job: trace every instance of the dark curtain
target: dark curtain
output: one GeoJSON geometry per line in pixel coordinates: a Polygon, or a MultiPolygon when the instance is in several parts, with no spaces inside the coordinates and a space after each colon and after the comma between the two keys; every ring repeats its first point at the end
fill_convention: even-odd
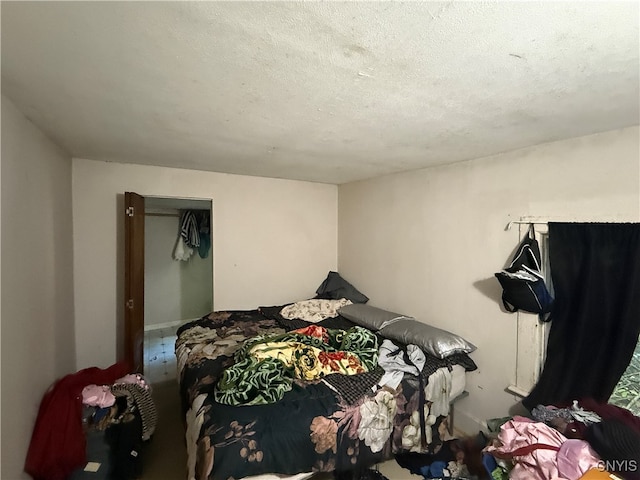
{"type": "Polygon", "coordinates": [[[549,259],[552,279],[555,291],[555,299],[544,367],[541,378],[528,397],[523,400],[523,405],[530,410],[539,404],[552,405],[584,398],[591,398],[606,403],[629,363],[637,343],[640,330],[640,224],[591,224],[549,223],[549,259]]]}

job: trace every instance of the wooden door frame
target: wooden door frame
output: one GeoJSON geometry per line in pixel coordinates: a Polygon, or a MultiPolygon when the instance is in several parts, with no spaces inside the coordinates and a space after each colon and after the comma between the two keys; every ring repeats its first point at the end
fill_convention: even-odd
{"type": "Polygon", "coordinates": [[[125,192],[125,209],[124,213],[125,227],[125,273],[124,318],[124,360],[131,372],[144,373],[144,276],[145,272],[144,261],[144,250],[145,202],[143,196],[133,192],[125,192]]]}
{"type": "Polygon", "coordinates": [[[208,202],[210,214],[211,255],[212,269],[212,286],[211,297],[212,309],[214,302],[215,274],[213,252],[214,243],[213,214],[213,198],[176,197],[166,196],[145,196],[132,192],[125,192],[124,220],[125,224],[125,246],[124,275],[125,279],[124,310],[124,345],[122,350],[124,357],[120,359],[128,364],[132,372],[144,373],[144,331],[145,319],[144,304],[145,270],[145,198],[163,198],[179,200],[191,200],[208,202]]]}

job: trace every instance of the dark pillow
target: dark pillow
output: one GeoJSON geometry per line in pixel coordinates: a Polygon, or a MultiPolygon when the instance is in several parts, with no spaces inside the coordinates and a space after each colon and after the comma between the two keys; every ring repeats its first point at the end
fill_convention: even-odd
{"type": "Polygon", "coordinates": [[[398,341],[405,344],[415,344],[427,353],[438,358],[442,359],[455,353],[471,353],[477,348],[465,339],[448,331],[431,326],[412,319],[403,319],[384,327],[378,333],[382,336],[389,339],[398,341]]]}
{"type": "Polygon", "coordinates": [[[365,303],[370,299],[360,292],[352,285],[341,277],[337,272],[330,271],[327,277],[318,288],[316,291],[316,298],[325,299],[336,299],[345,298],[355,303],[365,303]]]}
{"type": "Polygon", "coordinates": [[[410,317],[378,308],[368,305],[356,303],[339,308],[338,313],[354,323],[374,331],[377,331],[384,327],[402,319],[413,319],[410,317]]]}

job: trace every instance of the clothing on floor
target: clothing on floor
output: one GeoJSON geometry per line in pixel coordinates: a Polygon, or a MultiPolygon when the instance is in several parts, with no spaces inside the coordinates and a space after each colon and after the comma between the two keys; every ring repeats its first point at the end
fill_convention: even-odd
{"type": "Polygon", "coordinates": [[[407,469],[413,474],[422,476],[426,479],[443,478],[469,479],[474,478],[488,478],[482,463],[482,450],[486,443],[486,437],[480,432],[477,437],[469,437],[462,439],[454,439],[445,441],[437,452],[432,454],[416,453],[403,453],[395,455],[395,459],[400,466],[407,469]]]}
{"type": "MultiPolygon", "coordinates": [[[[115,480],[132,480],[140,477],[142,472],[143,458],[143,424],[142,417],[138,411],[133,414],[125,416],[123,421],[112,424],[105,430],[105,438],[110,447],[109,478],[115,480]]],[[[126,400],[120,407],[121,410],[127,410],[126,400]]],[[[118,400],[122,401],[123,397],[118,400]]]]}
{"type": "Polygon", "coordinates": [[[111,386],[111,392],[117,397],[127,397],[128,411],[132,412],[137,409],[140,414],[142,426],[141,439],[148,440],[154,432],[157,424],[157,415],[155,405],[148,389],[136,383],[123,383],[119,384],[115,384],[111,386]]]}
{"type": "Polygon", "coordinates": [[[116,380],[113,384],[119,384],[123,383],[130,384],[136,384],[148,390],[151,388],[143,375],[137,373],[135,374],[128,374],[123,377],[116,380]]]}
{"type": "Polygon", "coordinates": [[[575,439],[568,439],[558,431],[544,423],[516,415],[512,420],[507,421],[501,428],[496,444],[486,448],[486,452],[498,458],[511,459],[514,465],[509,477],[513,480],[547,480],[553,478],[578,478],[592,468],[597,468],[600,464],[600,459],[586,441],[575,439]]]}
{"type": "Polygon", "coordinates": [[[82,394],[82,403],[85,405],[103,408],[112,406],[115,402],[115,396],[110,392],[109,386],[105,385],[100,386],[94,384],[83,387],[82,394]]]}
{"type": "Polygon", "coordinates": [[[116,379],[127,373],[128,367],[123,363],[117,363],[106,369],[91,367],[66,376],[56,382],[43,396],[34,428],[25,463],[25,471],[36,480],[65,480],[74,469],[83,465],[86,460],[86,443],[82,423],[82,391],[85,386],[93,384],[110,384],[116,379]]]}

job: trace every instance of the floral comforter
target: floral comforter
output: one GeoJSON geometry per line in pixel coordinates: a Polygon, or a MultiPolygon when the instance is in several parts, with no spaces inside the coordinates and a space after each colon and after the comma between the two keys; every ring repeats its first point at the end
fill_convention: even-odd
{"type": "MultiPolygon", "coordinates": [[[[367,467],[391,458],[395,453],[413,451],[432,453],[447,439],[447,417],[430,415],[431,403],[420,396],[425,380],[406,373],[398,388],[374,387],[385,371],[371,363],[372,333],[348,328],[334,331],[335,319],[322,331],[322,321],[306,331],[306,335],[331,335],[333,341],[340,341],[350,331],[358,349],[366,353],[329,367],[354,371],[329,374],[319,371],[310,377],[304,373],[287,377],[287,387],[275,397],[253,402],[224,401],[236,387],[227,388],[229,378],[237,378],[246,368],[237,364],[248,359],[247,352],[282,347],[268,340],[288,338],[302,341],[299,345],[320,347],[315,359],[324,358],[327,362],[348,359],[349,350],[302,339],[305,333],[291,332],[290,326],[259,310],[215,312],[204,318],[184,325],[179,329],[176,347],[183,409],[185,413],[189,479],[229,480],[268,473],[291,474],[314,471],[346,471],[367,467]]],[[[270,371],[266,370],[244,379],[249,382],[269,382],[270,371]]]]}

